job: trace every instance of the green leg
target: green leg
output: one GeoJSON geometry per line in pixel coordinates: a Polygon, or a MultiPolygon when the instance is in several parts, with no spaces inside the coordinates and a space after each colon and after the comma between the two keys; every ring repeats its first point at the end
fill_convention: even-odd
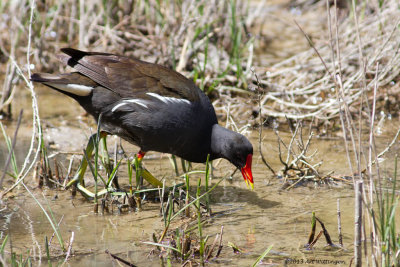
{"type": "MultiPolygon", "coordinates": [[[[81,185],[84,185],[84,181],[83,178],[85,173],[88,166],[88,161],[87,163],[86,157],[83,157],[80,167],[79,167],[77,172],[73,178],[66,186],[66,188],[68,188],[72,185],[78,183],[81,185]]],[[[162,182],[161,182],[152,175],[149,171],[142,167],[142,177],[152,185],[152,186],[161,188],[163,186],[162,182]]],[[[85,151],[86,151],[87,158],[89,159],[93,156],[95,140],[96,140],[97,134],[93,134],[89,139],[87,146],[85,151]]],[[[142,166],[142,164],[141,163],[145,153],[140,151],[138,154],[139,165],[142,166]]],[[[106,137],[108,133],[104,132],[100,132],[100,139],[106,137]]]]}
{"type": "MultiPolygon", "coordinates": [[[[81,185],[85,185],[84,184],[83,178],[87,168],[88,164],[86,157],[83,157],[80,167],[79,167],[77,172],[73,178],[66,186],[66,188],[69,188],[70,186],[79,182],[81,185]]],[[[95,140],[97,136],[97,134],[93,134],[89,139],[86,149],[87,158],[90,159],[93,155],[95,140]]],[[[108,133],[104,132],[100,132],[100,139],[106,137],[108,133]]]]}
{"type": "Polygon", "coordinates": [[[142,169],[141,172],[142,177],[147,181],[154,187],[156,188],[158,187],[162,188],[164,184],[157,179],[146,169],[142,166],[142,163],[141,163],[145,154],[145,152],[141,151],[139,151],[137,155],[138,160],[140,168],[142,169]]]}
{"type": "Polygon", "coordinates": [[[161,188],[163,187],[163,183],[156,178],[146,169],[142,167],[142,177],[147,181],[153,186],[156,188],[160,187],[161,188]]]}

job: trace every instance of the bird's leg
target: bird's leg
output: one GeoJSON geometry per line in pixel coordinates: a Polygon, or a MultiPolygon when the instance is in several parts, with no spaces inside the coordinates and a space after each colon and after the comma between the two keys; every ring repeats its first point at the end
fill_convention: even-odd
{"type": "Polygon", "coordinates": [[[163,184],[157,179],[148,171],[144,168],[143,168],[141,163],[146,152],[145,152],[141,150],[137,153],[136,157],[137,156],[139,168],[141,169],[141,176],[153,186],[157,188],[158,187],[162,188],[163,184]]]}
{"type": "MultiPolygon", "coordinates": [[[[101,157],[102,157],[103,166],[105,167],[108,178],[113,173],[115,165],[116,167],[117,165],[117,156],[115,153],[114,164],[111,163],[110,158],[108,151],[107,144],[107,135],[106,133],[103,137],[101,133],[100,132],[99,144],[101,141],[102,148],[102,152],[103,152],[101,157]]],[[[115,175],[112,181],[113,184],[118,191],[120,190],[120,188],[118,180],[118,175],[115,175]]]]}
{"type": "MultiPolygon", "coordinates": [[[[140,190],[142,188],[140,188],[143,184],[143,178],[147,180],[149,183],[155,187],[162,187],[162,183],[159,181],[149,172],[144,168],[143,169],[142,162],[143,158],[145,155],[147,153],[141,150],[136,154],[135,164],[136,176],[136,190],[140,190]]],[[[141,199],[139,194],[135,194],[134,198],[136,203],[137,208],[140,212],[141,208],[141,199]]]]}
{"type": "MultiPolygon", "coordinates": [[[[84,151],[86,154],[82,160],[80,166],[77,171],[77,172],[73,178],[66,186],[67,188],[74,184],[78,183],[83,186],[84,182],[83,178],[85,173],[88,166],[88,162],[87,160],[92,158],[95,146],[95,142],[98,134],[93,134],[89,139],[86,149],[84,151]]],[[[161,187],[164,185],[160,181],[155,178],[151,173],[144,168],[141,167],[141,176],[146,180],[152,185],[157,188],[157,187],[161,187]]],[[[143,158],[146,152],[140,150],[137,156],[140,167],[143,158]]],[[[101,131],[99,137],[104,139],[107,135],[106,132],[101,131]]]]}
{"type": "Polygon", "coordinates": [[[136,190],[140,190],[143,185],[143,178],[142,173],[143,169],[142,165],[142,161],[146,153],[146,152],[143,151],[141,149],[136,155],[135,163],[136,179],[136,190]]]}
{"type": "MultiPolygon", "coordinates": [[[[87,154],[83,158],[77,172],[73,178],[66,186],[66,188],[70,187],[70,186],[79,182],[81,185],[85,185],[84,184],[83,178],[87,168],[88,164],[87,158],[88,159],[89,159],[93,156],[93,152],[95,147],[95,141],[97,137],[97,133],[92,135],[89,139],[87,146],[83,153],[87,154]]],[[[100,134],[99,139],[107,137],[107,133],[103,131],[100,131],[100,134]]]]}

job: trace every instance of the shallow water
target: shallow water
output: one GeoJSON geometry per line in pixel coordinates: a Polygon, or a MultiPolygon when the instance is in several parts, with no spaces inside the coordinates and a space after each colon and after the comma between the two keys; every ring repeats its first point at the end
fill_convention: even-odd
{"type": "MultiPolygon", "coordinates": [[[[250,266],[268,246],[273,245],[272,251],[264,261],[278,264],[310,262],[314,260],[338,261],[344,266],[348,266],[353,255],[354,202],[353,191],[350,185],[340,184],[329,186],[320,186],[311,184],[294,188],[289,191],[282,189],[282,180],[273,177],[260,160],[258,150],[256,147],[253,163],[253,172],[255,183],[255,191],[248,190],[239,172],[231,179],[224,180],[211,194],[212,209],[214,214],[204,226],[205,235],[210,235],[209,245],[222,226],[224,227],[223,242],[224,247],[219,258],[211,262],[215,266],[250,266]],[[336,207],[338,198],[341,204],[343,240],[345,249],[331,249],[326,247],[322,236],[312,251],[303,250],[303,246],[307,241],[310,228],[311,213],[315,212],[325,225],[331,236],[334,243],[338,243],[336,207]],[[232,242],[245,252],[237,255],[227,246],[228,242],[232,242]]],[[[37,198],[46,206],[45,196],[57,221],[61,219],[60,227],[64,240],[69,240],[72,230],[75,234],[73,248],[74,256],[69,259],[68,266],[109,266],[113,260],[103,251],[107,250],[139,266],[159,266],[160,262],[157,255],[147,256],[153,247],[141,242],[150,241],[153,233],[160,235],[164,227],[159,211],[159,204],[147,202],[143,205],[144,211],[118,215],[97,215],[93,213],[93,204],[78,195],[72,199],[70,191],[64,191],[34,188],[36,184],[28,176],[27,180],[37,198]]],[[[44,237],[53,235],[48,221],[38,206],[23,188],[13,191],[13,197],[4,202],[0,220],[2,239],[8,233],[12,241],[12,250],[25,255],[28,250],[35,256],[36,264],[47,265],[44,247],[44,237]]],[[[332,170],[338,175],[349,174],[342,138],[335,138],[328,139],[314,139],[310,151],[319,151],[313,158],[315,162],[325,161],[319,170],[323,175],[332,170]]],[[[80,152],[84,146],[89,130],[62,124],[54,128],[48,128],[45,132],[53,132],[48,141],[58,150],[80,152]]],[[[175,177],[168,156],[150,152],[144,161],[145,166],[157,177],[167,177],[167,186],[184,181],[175,177]]],[[[274,169],[281,168],[277,155],[278,151],[275,134],[270,130],[263,130],[263,152],[274,169]]],[[[224,160],[214,162],[214,183],[233,172],[234,167],[224,160]]],[[[387,127],[377,139],[378,151],[382,150],[393,136],[392,128],[387,127]]],[[[17,148],[17,158],[21,157],[26,149],[27,141],[19,142],[17,148]]],[[[128,185],[125,168],[120,171],[120,184],[124,186],[128,185]]],[[[249,136],[255,146],[258,141],[258,132],[254,131],[249,136]]],[[[125,150],[133,154],[138,149],[123,142],[125,150]]],[[[57,157],[61,163],[70,155],[60,153],[57,157]]],[[[281,137],[287,141],[290,133],[280,132],[281,137]]],[[[193,189],[197,180],[200,176],[191,177],[193,189]]],[[[204,170],[204,165],[195,163],[194,168],[204,170]]],[[[390,170],[391,163],[381,165],[383,169],[390,170]]],[[[108,138],[109,144],[114,144],[113,138],[108,138]]],[[[57,255],[60,251],[54,250],[52,255],[57,255]]],[[[6,251],[10,253],[11,249],[7,244],[6,251]]],[[[12,134],[12,124],[7,129],[12,134]]],[[[1,154],[6,155],[4,145],[1,154]]],[[[178,218],[176,225],[181,224],[178,218]]],[[[53,245],[57,242],[54,236],[53,245]]],[[[5,162],[2,156],[0,162],[5,162]]]]}
{"type": "MultiPolygon", "coordinates": [[[[251,266],[259,255],[272,244],[272,250],[263,262],[281,265],[287,263],[299,266],[309,263],[321,266],[313,260],[326,261],[323,265],[349,266],[353,253],[354,203],[354,193],[351,185],[338,183],[329,186],[325,185],[309,184],[296,187],[289,191],[282,189],[282,180],[275,178],[261,162],[258,147],[258,133],[254,130],[249,135],[255,147],[255,154],[253,159],[254,191],[247,189],[239,172],[233,178],[224,180],[211,194],[211,206],[214,214],[204,226],[204,233],[210,236],[208,244],[212,243],[216,234],[224,227],[223,242],[224,247],[220,256],[211,262],[214,266],[251,266]],[[325,241],[322,236],[311,252],[302,249],[308,238],[312,211],[324,223],[334,243],[338,245],[337,215],[337,199],[341,203],[343,241],[345,249],[332,249],[325,247],[325,241]],[[226,245],[231,241],[245,252],[237,255],[226,245]]],[[[142,243],[151,240],[152,233],[160,235],[164,227],[157,203],[145,203],[141,212],[132,212],[120,215],[98,215],[93,213],[93,204],[79,195],[73,198],[68,191],[35,188],[36,184],[29,175],[26,180],[37,198],[47,207],[44,195],[57,221],[61,220],[60,227],[63,238],[66,242],[74,231],[73,255],[66,266],[110,266],[114,261],[105,253],[106,249],[138,266],[161,266],[157,255],[148,255],[153,247],[142,243]]],[[[83,110],[72,100],[46,88],[36,87],[39,98],[39,108],[47,143],[51,148],[50,153],[62,152],[55,157],[62,163],[65,175],[71,153],[81,153],[89,137],[95,130],[92,120],[85,117],[83,110]]],[[[1,242],[8,233],[11,242],[6,245],[6,258],[11,251],[27,255],[29,250],[35,261],[34,265],[48,265],[44,245],[45,236],[50,238],[53,233],[49,222],[31,196],[22,188],[16,188],[2,204],[0,212],[0,230],[1,242]]],[[[297,28],[293,27],[292,19],[297,11],[287,8],[278,10],[278,5],[287,5],[289,1],[275,0],[267,7],[266,15],[261,16],[260,31],[266,39],[257,41],[257,65],[269,66],[308,47],[307,42],[297,28]]],[[[323,160],[322,166],[318,170],[323,176],[332,171],[338,176],[350,175],[343,140],[339,135],[328,138],[314,138],[309,151],[318,151],[311,160],[314,164],[323,160]]],[[[31,128],[30,96],[22,90],[17,93],[18,98],[13,107],[16,113],[24,107],[24,115],[17,142],[16,151],[17,161],[21,163],[29,147],[31,128]]],[[[167,156],[160,157],[159,153],[149,153],[143,163],[157,177],[167,177],[167,186],[183,180],[176,178],[167,156]]],[[[278,147],[275,134],[266,128],[263,134],[263,153],[274,169],[279,170],[282,166],[278,159],[278,147]]],[[[377,150],[382,151],[392,139],[396,130],[389,120],[376,140],[377,150]]],[[[215,171],[213,183],[233,172],[234,168],[226,160],[214,162],[215,171]]],[[[0,146],[0,166],[4,166],[7,150],[1,137],[0,146]]],[[[389,160],[380,164],[383,171],[392,174],[393,162],[389,160]]],[[[128,185],[125,168],[120,171],[120,185],[128,185]]],[[[125,150],[133,155],[138,149],[123,142],[125,150]]],[[[10,124],[6,129],[9,135],[13,134],[16,125],[10,124]]],[[[291,137],[288,132],[280,132],[281,137],[287,141],[291,137]]],[[[191,177],[193,189],[200,175],[191,177]]],[[[304,20],[299,22],[306,30],[308,26],[304,20]]],[[[193,167],[204,170],[204,165],[198,164],[193,167]]],[[[59,250],[51,250],[51,256],[57,255],[59,250]]],[[[400,145],[396,144],[391,151],[398,151],[400,145]]],[[[4,186],[9,187],[13,181],[8,180],[4,186]]],[[[54,264],[64,259],[53,258],[54,264]]],[[[109,138],[110,147],[114,144],[113,138],[109,138]]],[[[320,25],[310,19],[309,24],[320,25]]],[[[393,152],[385,157],[393,159],[393,152]]],[[[171,229],[181,222],[179,218],[171,229]]],[[[52,248],[57,242],[54,236],[52,248]]]]}
{"type": "MultiPolygon", "coordinates": [[[[348,266],[353,255],[354,195],[351,184],[336,183],[328,185],[308,184],[296,187],[289,191],[282,189],[282,180],[274,177],[261,161],[258,149],[258,131],[254,130],[248,134],[254,146],[253,171],[255,183],[255,190],[251,192],[246,186],[239,172],[231,179],[224,180],[211,194],[212,209],[214,214],[204,226],[204,235],[210,235],[209,244],[214,240],[216,234],[224,227],[223,242],[224,247],[219,258],[211,261],[215,266],[251,266],[259,255],[269,246],[274,245],[264,263],[289,264],[317,263],[313,260],[325,261],[324,267],[335,263],[344,266],[348,266]],[[338,198],[341,204],[343,240],[345,249],[332,249],[325,246],[325,241],[322,236],[312,251],[307,251],[302,247],[307,241],[310,229],[311,213],[315,212],[325,225],[334,243],[338,245],[338,237],[336,209],[338,198]],[[243,250],[243,254],[236,254],[227,245],[230,241],[243,250]]],[[[159,212],[159,204],[146,202],[141,212],[132,212],[120,215],[98,215],[93,213],[93,204],[79,195],[73,198],[70,191],[43,189],[36,188],[37,182],[32,181],[32,175],[25,179],[34,193],[44,206],[50,206],[57,221],[61,220],[60,227],[63,239],[67,242],[74,231],[73,254],[66,266],[110,266],[112,259],[104,251],[108,251],[139,266],[160,266],[160,261],[157,255],[148,255],[153,247],[142,243],[150,240],[153,233],[160,235],[164,228],[164,224],[159,212]],[[47,205],[43,195],[47,198],[47,205]]],[[[87,117],[77,103],[57,93],[37,86],[42,123],[50,153],[63,165],[62,169],[64,176],[72,153],[81,153],[90,135],[96,131],[92,119],[87,117]]],[[[8,242],[6,248],[6,257],[12,251],[26,255],[29,250],[35,261],[35,265],[48,265],[44,245],[44,237],[52,237],[53,231],[47,219],[36,203],[22,187],[13,191],[3,203],[0,213],[0,233],[2,239],[8,234],[12,242],[8,242]]],[[[351,175],[342,138],[334,133],[329,138],[316,136],[311,143],[309,154],[316,153],[310,160],[311,163],[324,162],[318,170],[323,175],[333,171],[335,176],[351,175]]],[[[145,166],[158,178],[167,177],[167,185],[184,182],[176,177],[167,155],[149,152],[144,161],[145,166]]],[[[263,129],[262,148],[267,160],[275,170],[280,170],[283,166],[279,163],[277,137],[271,129],[263,129]]],[[[31,113],[26,109],[17,139],[16,153],[17,161],[21,163],[29,147],[31,132],[31,113]]],[[[391,121],[387,121],[380,129],[376,139],[377,151],[382,151],[390,142],[396,131],[391,121]]],[[[214,184],[222,177],[229,176],[235,168],[225,160],[216,160],[214,164],[214,184]]],[[[26,92],[20,92],[21,103],[14,108],[29,107],[30,99],[26,92]]],[[[0,141],[0,166],[4,166],[7,153],[5,143],[0,141]]],[[[383,172],[392,173],[393,165],[392,159],[380,164],[383,172]]],[[[120,172],[120,183],[123,187],[128,185],[125,165],[120,172]]],[[[130,156],[139,149],[123,141],[123,146],[130,156]]],[[[280,136],[288,144],[291,134],[281,130],[280,136]]],[[[15,129],[15,124],[8,124],[5,129],[11,137],[15,129]]],[[[191,176],[193,191],[200,174],[191,176]]],[[[116,139],[109,137],[108,142],[111,151],[116,139]]],[[[204,164],[194,164],[195,169],[204,170],[204,164]]],[[[181,224],[181,219],[177,219],[171,229],[181,224]]],[[[55,236],[52,241],[52,248],[58,247],[55,236]]],[[[60,251],[53,248],[51,255],[59,255],[60,251]]],[[[393,159],[394,152],[390,152],[385,158],[393,159]]],[[[7,179],[4,186],[9,187],[13,182],[7,179]]],[[[53,258],[54,263],[61,262],[64,258],[53,258]]],[[[399,151],[398,143],[391,151],[399,151]]],[[[305,133],[304,141],[308,140],[305,133]]],[[[317,232],[321,229],[317,225],[317,232]]]]}

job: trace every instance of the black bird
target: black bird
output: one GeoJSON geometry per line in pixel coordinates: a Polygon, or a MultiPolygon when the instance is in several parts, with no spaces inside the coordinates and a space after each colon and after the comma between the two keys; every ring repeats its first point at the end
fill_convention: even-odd
{"type": "Polygon", "coordinates": [[[77,72],[58,74],[36,73],[31,76],[31,81],[42,83],[74,99],[90,114],[97,120],[101,114],[101,130],[107,133],[117,135],[141,148],[138,157],[142,158],[148,150],[173,154],[191,162],[206,162],[208,153],[211,159],[224,158],[240,169],[247,184],[253,185],[253,179],[251,169],[253,149],[252,144],[242,135],[222,127],[218,123],[215,111],[209,99],[193,82],[177,72],[163,66],[113,54],[93,52],[85,52],[70,48],[64,48],[60,50],[65,54],[58,55],[61,62],[74,68],[77,72]]]}

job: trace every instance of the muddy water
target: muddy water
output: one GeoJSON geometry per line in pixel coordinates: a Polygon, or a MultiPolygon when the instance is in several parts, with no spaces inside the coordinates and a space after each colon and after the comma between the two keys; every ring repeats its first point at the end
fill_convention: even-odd
{"type": "MultiPolygon", "coordinates": [[[[336,261],[343,266],[348,266],[353,252],[353,227],[354,223],[353,190],[347,185],[320,186],[311,184],[295,188],[289,191],[282,190],[282,181],[273,177],[260,160],[258,149],[255,149],[253,173],[255,181],[255,191],[248,190],[240,174],[235,174],[233,179],[224,180],[211,195],[212,207],[214,214],[204,226],[204,233],[210,236],[210,244],[223,225],[224,229],[223,242],[224,246],[220,258],[211,262],[217,266],[250,266],[268,246],[273,245],[273,250],[265,261],[281,265],[288,261],[292,263],[304,263],[316,260],[336,261]],[[336,208],[338,198],[341,204],[343,240],[345,249],[328,249],[322,237],[311,252],[304,250],[303,246],[307,241],[310,228],[310,218],[313,211],[325,224],[334,242],[338,244],[336,208]],[[243,250],[243,254],[236,254],[226,245],[231,242],[243,250]]],[[[148,255],[152,247],[141,242],[150,241],[153,233],[160,234],[164,227],[162,219],[159,214],[159,204],[145,203],[143,211],[119,215],[97,215],[93,213],[93,204],[78,196],[72,198],[70,192],[66,191],[34,189],[36,183],[28,180],[36,197],[46,206],[46,199],[57,220],[61,220],[60,227],[64,240],[69,240],[72,231],[75,235],[73,246],[74,255],[66,266],[110,266],[113,260],[103,251],[107,250],[139,266],[160,266],[158,256],[148,255]]],[[[48,221],[32,198],[22,188],[13,192],[13,197],[6,201],[1,212],[0,225],[1,236],[10,235],[13,251],[26,255],[28,250],[35,256],[35,264],[47,265],[44,247],[44,238],[53,235],[48,221]]],[[[69,116],[76,116],[71,120],[74,125],[64,122],[66,118],[49,117],[43,120],[46,126],[47,140],[58,151],[77,152],[81,151],[91,131],[86,119],[77,105],[71,102],[69,116]],[[81,119],[81,123],[73,122],[81,119]]],[[[317,162],[323,160],[323,164],[319,170],[323,174],[333,170],[338,175],[349,174],[342,138],[335,137],[327,140],[315,139],[312,143],[310,152],[318,151],[312,161],[317,162]]],[[[166,177],[169,185],[183,181],[174,177],[174,172],[166,155],[151,152],[145,161],[146,166],[156,177],[166,177]]],[[[278,160],[278,152],[275,134],[269,130],[263,132],[263,152],[274,169],[278,170],[281,166],[278,160]]],[[[215,169],[213,183],[233,172],[234,168],[225,159],[214,163],[215,169]]],[[[389,127],[377,138],[378,150],[382,150],[394,134],[389,127]]],[[[28,143],[25,138],[20,138],[17,149],[17,158],[22,156],[28,143]]],[[[255,147],[258,142],[258,134],[255,130],[249,136],[255,147]]],[[[120,184],[127,185],[126,170],[120,172],[120,184]]],[[[125,150],[133,154],[138,149],[123,142],[125,150]]],[[[61,154],[56,157],[61,162],[70,156],[67,154],[61,154]]],[[[291,134],[280,132],[281,137],[287,141],[291,134]]],[[[202,164],[194,164],[195,169],[205,169],[202,164]]],[[[193,186],[199,177],[194,175],[191,179],[193,186]]],[[[391,163],[381,165],[385,169],[390,170],[391,163]]],[[[1,146],[2,155],[6,154],[5,146],[1,146]]],[[[13,128],[10,124],[8,130],[11,135],[13,128]]],[[[7,252],[11,251],[10,243],[6,247],[7,252]]],[[[109,138],[109,144],[113,144],[115,139],[109,138]]],[[[53,249],[52,255],[57,255],[58,251],[53,249]]],[[[25,126],[22,132],[29,132],[25,126]]],[[[57,242],[55,237],[51,243],[57,242]]],[[[4,163],[4,156],[0,161],[4,163]]]]}
{"type": "MultiPolygon", "coordinates": [[[[224,226],[223,243],[224,247],[219,258],[211,262],[215,266],[248,266],[253,264],[256,259],[268,246],[273,245],[272,251],[264,262],[269,262],[281,265],[287,262],[296,265],[317,260],[336,261],[343,266],[348,266],[353,254],[354,202],[353,191],[350,185],[335,184],[322,186],[312,183],[294,188],[290,191],[282,190],[282,180],[275,178],[261,162],[258,147],[258,131],[249,132],[250,138],[255,147],[255,153],[253,161],[253,171],[255,182],[255,191],[248,190],[240,174],[235,174],[233,178],[224,180],[211,194],[212,209],[214,214],[204,226],[204,234],[210,235],[209,244],[224,226]],[[322,237],[311,252],[303,249],[309,235],[311,214],[313,211],[323,221],[334,243],[338,243],[336,208],[338,198],[341,204],[343,240],[345,249],[328,249],[322,237]],[[229,241],[243,250],[243,254],[236,254],[227,246],[229,241]]],[[[160,261],[156,255],[148,255],[153,247],[141,242],[150,241],[153,233],[160,235],[164,227],[159,211],[159,204],[146,202],[143,211],[124,214],[100,215],[93,214],[93,205],[78,194],[74,199],[69,191],[42,189],[36,189],[36,182],[32,181],[32,176],[28,176],[27,181],[36,197],[46,206],[50,206],[56,220],[61,221],[60,226],[63,239],[67,242],[74,231],[73,254],[66,266],[110,266],[112,259],[105,253],[105,249],[139,266],[160,266],[160,261]]],[[[42,121],[47,143],[51,149],[50,153],[62,152],[55,157],[63,164],[62,170],[65,175],[71,153],[80,153],[84,147],[88,138],[95,130],[92,119],[86,117],[82,109],[73,101],[57,93],[37,86],[42,121]]],[[[29,250],[35,261],[35,265],[47,265],[44,238],[52,236],[53,232],[48,221],[34,200],[20,187],[15,190],[3,204],[0,213],[0,228],[1,240],[7,233],[12,241],[7,243],[6,250],[8,256],[11,251],[27,255],[29,250]]],[[[316,151],[310,162],[314,164],[323,161],[322,166],[318,169],[323,176],[332,170],[336,176],[350,175],[342,138],[334,135],[329,138],[313,138],[310,149],[310,154],[316,151]]],[[[19,97],[20,101],[14,107],[17,113],[20,107],[25,107],[23,122],[19,132],[16,150],[17,160],[21,163],[29,145],[31,131],[29,106],[31,101],[28,94],[22,92],[19,97]]],[[[175,177],[168,156],[150,152],[143,163],[158,178],[166,177],[168,186],[183,181],[175,177]]],[[[276,171],[283,167],[278,160],[277,138],[271,130],[265,129],[263,135],[262,150],[268,161],[276,171]]],[[[386,127],[381,128],[377,137],[377,150],[382,151],[394,136],[394,128],[391,121],[386,121],[386,127]]],[[[213,183],[233,172],[234,167],[225,160],[218,160],[214,162],[215,169],[213,183]]],[[[7,150],[2,140],[0,146],[0,166],[4,166],[7,150]]],[[[120,171],[120,185],[127,185],[126,165],[120,171]]],[[[139,149],[124,142],[123,147],[132,155],[139,149]]],[[[382,170],[392,171],[392,161],[381,163],[382,170]]],[[[287,143],[291,135],[281,130],[280,135],[287,143]]],[[[15,125],[11,124],[6,127],[8,134],[13,135],[15,125]]],[[[191,179],[193,187],[200,176],[193,175],[191,179]]],[[[205,165],[195,164],[193,168],[203,170],[205,165]]],[[[52,248],[58,248],[55,236],[52,241],[52,248]]],[[[111,148],[114,144],[115,138],[107,139],[111,148]]],[[[58,255],[60,250],[52,249],[51,256],[58,255]]],[[[172,228],[181,223],[179,218],[172,228]]],[[[64,260],[55,258],[54,263],[64,260]]],[[[387,158],[393,158],[393,154],[388,154],[387,158]]],[[[398,150],[398,144],[392,150],[398,150]]]]}
{"type": "MultiPolygon", "coordinates": [[[[282,181],[272,176],[262,162],[256,148],[253,163],[255,191],[248,190],[240,174],[235,174],[232,180],[226,179],[211,193],[211,201],[214,214],[204,226],[204,233],[210,236],[210,244],[223,225],[223,249],[219,258],[211,263],[216,266],[251,266],[259,255],[269,246],[273,245],[272,250],[264,262],[282,265],[286,262],[295,266],[301,266],[314,260],[327,261],[323,266],[329,266],[336,261],[337,265],[348,266],[353,255],[354,201],[352,186],[340,185],[322,186],[311,184],[294,188],[290,191],[282,190],[282,181]],[[311,212],[315,213],[324,223],[334,243],[338,243],[336,208],[338,198],[341,204],[343,240],[345,249],[328,249],[322,237],[311,252],[303,249],[310,230],[311,212]],[[236,254],[226,245],[231,242],[243,250],[243,254],[236,254]]],[[[70,191],[35,189],[36,184],[29,175],[27,181],[36,197],[46,206],[50,206],[56,220],[61,221],[60,226],[63,239],[68,240],[74,231],[73,254],[66,266],[111,266],[112,259],[105,253],[105,249],[139,266],[161,266],[157,255],[148,255],[153,247],[141,243],[150,240],[153,233],[160,234],[165,226],[159,214],[159,204],[145,203],[142,211],[119,215],[95,215],[92,204],[79,195],[72,199],[70,191]]],[[[50,238],[53,234],[50,224],[36,203],[23,188],[18,188],[2,203],[0,213],[0,232],[1,242],[7,233],[12,242],[6,243],[6,258],[11,251],[27,255],[29,250],[35,261],[34,265],[48,266],[44,246],[45,235],[50,238]]],[[[65,174],[70,152],[78,153],[82,151],[88,136],[96,130],[90,119],[85,117],[82,109],[72,100],[48,89],[37,87],[39,98],[39,106],[47,143],[55,151],[62,151],[56,158],[64,164],[65,174]]],[[[292,55],[308,47],[307,43],[296,27],[288,26],[288,22],[298,10],[288,8],[283,11],[278,7],[289,2],[278,0],[264,10],[268,15],[261,16],[260,31],[265,39],[257,40],[257,65],[268,66],[292,55]]],[[[342,138],[335,136],[328,139],[314,139],[310,151],[317,151],[311,162],[324,161],[319,170],[323,175],[333,170],[336,176],[350,175],[342,138]]],[[[23,122],[19,134],[16,150],[17,161],[22,161],[29,145],[31,129],[30,99],[27,93],[18,93],[18,100],[13,107],[17,114],[21,107],[25,109],[23,122]]],[[[176,178],[167,157],[152,152],[145,160],[146,167],[157,177],[166,177],[169,185],[183,181],[176,178]]],[[[263,151],[273,168],[278,170],[283,166],[279,163],[276,137],[272,131],[265,129],[263,137],[263,151]]],[[[390,121],[376,140],[379,152],[390,142],[395,132],[390,121]]],[[[214,183],[232,172],[234,167],[224,160],[215,163],[214,183]]],[[[0,145],[0,166],[4,166],[7,150],[1,138],[0,145]]],[[[126,171],[120,171],[120,185],[127,185],[126,171]]],[[[381,163],[382,170],[392,171],[392,161],[381,163]]],[[[258,132],[253,132],[248,135],[256,147],[258,132]]],[[[138,149],[124,143],[125,150],[133,154],[138,149]]],[[[8,125],[7,132],[12,135],[16,125],[8,125]]],[[[299,23],[310,33],[306,19],[299,23]]],[[[290,134],[281,131],[282,138],[287,141],[290,134]]],[[[194,175],[191,179],[193,187],[199,177],[194,175]]],[[[319,25],[314,19],[308,20],[310,24],[319,25]]],[[[52,238],[52,247],[56,247],[56,238],[52,238]]],[[[51,255],[57,255],[60,251],[53,249],[51,255]]],[[[193,165],[198,169],[204,169],[204,165],[193,165]]],[[[115,140],[108,138],[112,146],[115,140]]],[[[55,258],[54,263],[63,261],[55,258]]],[[[394,158],[390,153],[387,158],[394,158]]],[[[393,150],[398,150],[398,144],[393,150]]]]}

